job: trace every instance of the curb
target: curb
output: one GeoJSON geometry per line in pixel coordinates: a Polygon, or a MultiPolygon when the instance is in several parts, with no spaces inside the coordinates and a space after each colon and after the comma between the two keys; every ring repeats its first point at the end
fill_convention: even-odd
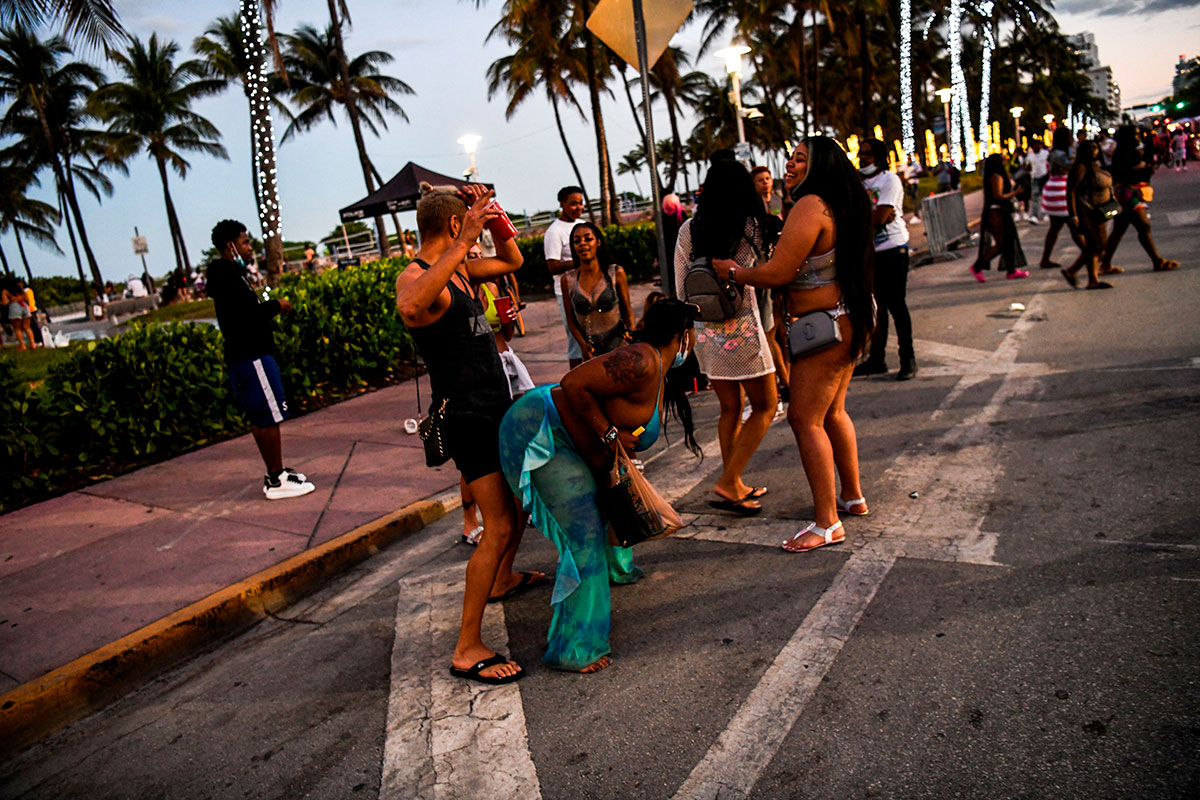
{"type": "Polygon", "coordinates": [[[0,756],[8,757],[64,725],[109,704],[197,650],[244,629],[320,588],[332,577],[364,561],[385,546],[418,531],[445,515],[458,504],[442,493],[414,503],[256,573],[18,687],[0,696],[0,756]]]}

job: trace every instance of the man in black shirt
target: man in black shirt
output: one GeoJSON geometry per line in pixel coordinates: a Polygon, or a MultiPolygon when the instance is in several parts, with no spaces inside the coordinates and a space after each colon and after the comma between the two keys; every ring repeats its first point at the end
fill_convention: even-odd
{"type": "Polygon", "coordinates": [[[246,227],[235,220],[222,220],[212,229],[211,240],[221,257],[209,264],[207,276],[207,294],[213,299],[218,323],[224,337],[225,358],[235,399],[238,405],[249,417],[253,436],[266,466],[263,493],[270,500],[302,496],[313,491],[315,487],[303,474],[283,466],[279,425],[289,415],[278,366],[273,356],[274,348],[271,320],[276,314],[291,312],[291,304],[286,299],[261,301],[254,289],[245,261],[254,255],[246,227]]]}

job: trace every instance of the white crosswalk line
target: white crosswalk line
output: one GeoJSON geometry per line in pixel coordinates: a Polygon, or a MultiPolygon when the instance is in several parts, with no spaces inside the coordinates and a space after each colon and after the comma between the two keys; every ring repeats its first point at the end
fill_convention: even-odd
{"type": "MultiPolygon", "coordinates": [[[[456,564],[434,573],[402,581],[398,603],[380,797],[388,799],[454,800],[466,797],[485,797],[500,800],[533,800],[542,796],[529,745],[519,683],[493,686],[452,678],[448,673],[449,659],[457,638],[461,616],[463,565],[456,564]]],[[[507,635],[502,604],[489,605],[484,617],[483,638],[500,652],[507,651],[507,635]]]]}

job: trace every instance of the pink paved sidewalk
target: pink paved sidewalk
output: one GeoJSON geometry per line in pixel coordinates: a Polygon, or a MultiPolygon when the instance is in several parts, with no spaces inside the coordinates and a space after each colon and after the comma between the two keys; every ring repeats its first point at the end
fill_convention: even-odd
{"type": "MultiPolygon", "coordinates": [[[[262,463],[248,434],[4,515],[0,529],[0,693],[6,692],[253,574],[405,506],[455,486],[458,479],[452,463],[433,470],[426,468],[419,439],[403,432],[404,419],[418,416],[415,386],[410,382],[366,394],[283,424],[285,462],[307,474],[317,487],[314,493],[298,499],[270,502],[261,496],[262,463]]],[[[566,370],[565,337],[553,299],[530,303],[524,314],[528,334],[512,342],[537,384],[557,381],[566,370]]],[[[651,285],[632,286],[636,312],[651,285]]],[[[421,380],[421,403],[429,403],[429,382],[421,380]]]]}

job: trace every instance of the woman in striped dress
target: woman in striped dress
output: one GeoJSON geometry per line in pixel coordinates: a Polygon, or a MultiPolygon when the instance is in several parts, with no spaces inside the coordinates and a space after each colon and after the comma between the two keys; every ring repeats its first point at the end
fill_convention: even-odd
{"type": "MultiPolygon", "coordinates": [[[[1039,266],[1043,269],[1061,269],[1061,264],[1050,260],[1052,252],[1061,229],[1068,224],[1070,216],[1067,201],[1068,176],[1072,163],[1069,150],[1072,143],[1070,131],[1064,127],[1059,127],[1054,131],[1051,151],[1048,162],[1049,176],[1042,193],[1042,206],[1049,219],[1049,228],[1047,232],[1039,266]]],[[[1071,237],[1082,251],[1086,247],[1078,232],[1069,228],[1071,237]]]]}

